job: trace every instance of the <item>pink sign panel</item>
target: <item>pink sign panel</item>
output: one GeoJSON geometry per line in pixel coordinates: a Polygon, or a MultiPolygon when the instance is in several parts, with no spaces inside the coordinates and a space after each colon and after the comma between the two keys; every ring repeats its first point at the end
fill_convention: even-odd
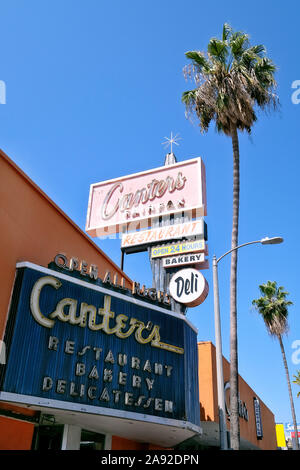
{"type": "Polygon", "coordinates": [[[93,237],[120,232],[124,229],[130,230],[152,227],[151,220],[159,216],[165,216],[178,213],[191,213],[193,217],[206,216],[206,200],[205,169],[201,157],[178,163],[98,183],[91,184],[90,191],[86,227],[86,232],[93,237]]]}

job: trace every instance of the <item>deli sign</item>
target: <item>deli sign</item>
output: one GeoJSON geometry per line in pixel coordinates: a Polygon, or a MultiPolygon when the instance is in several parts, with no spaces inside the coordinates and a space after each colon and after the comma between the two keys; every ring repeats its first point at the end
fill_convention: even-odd
{"type": "Polygon", "coordinates": [[[0,400],[100,414],[107,416],[134,419],[155,420],[161,424],[165,421],[183,420],[198,426],[200,413],[198,403],[197,367],[191,367],[197,360],[197,331],[184,316],[130,295],[125,295],[121,289],[110,288],[99,280],[93,282],[25,262],[18,264],[5,338],[8,352],[7,363],[0,373],[0,400]]]}
{"type": "Polygon", "coordinates": [[[93,237],[120,232],[124,229],[133,231],[151,226],[151,220],[156,217],[163,216],[185,212],[190,214],[194,217],[201,217],[206,215],[205,169],[201,157],[178,163],[98,183],[92,184],[90,190],[86,226],[86,232],[93,237]]]}
{"type": "Polygon", "coordinates": [[[208,294],[208,284],[201,272],[193,268],[187,268],[179,271],[175,273],[170,282],[169,286],[170,294],[174,299],[174,300],[187,306],[188,307],[193,307],[197,306],[203,302],[206,298],[208,294]]]}

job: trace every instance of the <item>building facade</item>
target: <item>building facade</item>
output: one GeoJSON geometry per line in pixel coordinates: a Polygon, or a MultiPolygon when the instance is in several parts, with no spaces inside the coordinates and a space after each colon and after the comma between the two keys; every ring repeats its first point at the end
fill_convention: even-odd
{"type": "Polygon", "coordinates": [[[0,380],[0,449],[31,449],[50,448],[79,449],[86,446],[109,449],[139,449],[171,447],[201,431],[198,395],[197,364],[197,331],[186,317],[171,311],[168,296],[151,288],[143,290],[126,275],[58,206],[20,170],[8,156],[0,152],[0,209],[2,225],[1,237],[1,256],[0,337],[2,346],[0,380]]]}
{"type": "MultiPolygon", "coordinates": [[[[240,429],[241,449],[266,450],[276,450],[277,445],[276,440],[275,420],[272,412],[257,395],[241,376],[239,376],[239,383],[240,405],[239,409],[240,417],[240,429]]],[[[199,442],[205,447],[219,447],[219,424],[217,390],[216,357],[216,350],[214,345],[210,342],[198,342],[199,393],[201,410],[201,420],[203,431],[201,438],[199,442]]],[[[229,390],[230,364],[223,356],[223,368],[225,395],[227,418],[227,429],[229,432],[230,427],[229,400],[229,390]]]]}

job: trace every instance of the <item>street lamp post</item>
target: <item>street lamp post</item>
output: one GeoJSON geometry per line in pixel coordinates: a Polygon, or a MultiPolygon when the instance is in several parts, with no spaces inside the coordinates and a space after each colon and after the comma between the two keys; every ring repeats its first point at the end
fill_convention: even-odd
{"type": "Polygon", "coordinates": [[[283,242],[283,238],[279,237],[274,237],[270,238],[266,237],[263,239],[245,243],[231,249],[217,259],[215,255],[213,257],[213,283],[214,305],[215,332],[216,352],[217,382],[218,403],[219,417],[220,443],[220,447],[223,451],[228,449],[225,403],[224,381],[223,372],[222,346],[221,333],[220,309],[219,296],[218,269],[218,262],[228,254],[242,247],[252,244],[260,243],[264,245],[269,244],[278,244],[283,242]]]}

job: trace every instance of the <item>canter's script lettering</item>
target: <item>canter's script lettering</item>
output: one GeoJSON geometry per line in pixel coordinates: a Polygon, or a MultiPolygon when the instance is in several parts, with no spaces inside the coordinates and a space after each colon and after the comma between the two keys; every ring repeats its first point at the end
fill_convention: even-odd
{"type": "Polygon", "coordinates": [[[107,193],[104,200],[101,213],[103,219],[107,220],[114,216],[119,210],[121,213],[132,209],[133,207],[137,207],[141,204],[145,204],[148,202],[161,197],[167,192],[172,194],[174,191],[183,189],[186,182],[186,177],[180,172],[178,172],[176,179],[172,177],[168,176],[163,180],[158,180],[154,179],[146,186],[138,190],[134,193],[130,193],[122,195],[124,188],[122,182],[115,183],[107,193]],[[112,205],[111,200],[113,196],[117,196],[116,201],[112,205]]]}

